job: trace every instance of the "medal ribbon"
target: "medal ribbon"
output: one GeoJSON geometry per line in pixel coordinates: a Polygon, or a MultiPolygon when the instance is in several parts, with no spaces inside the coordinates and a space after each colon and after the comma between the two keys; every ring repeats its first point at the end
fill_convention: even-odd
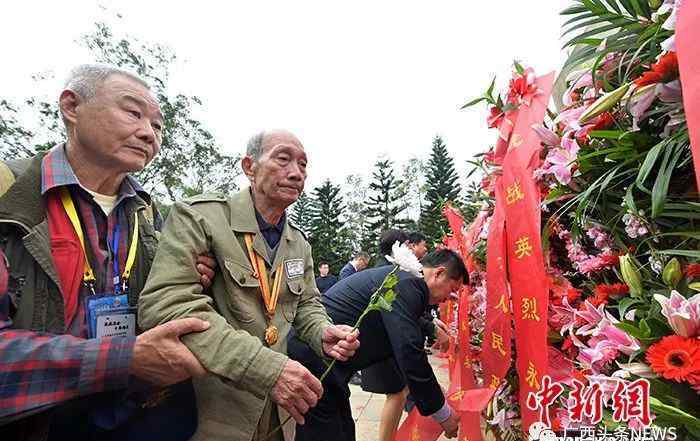
{"type": "Polygon", "coordinates": [[[270,282],[268,278],[264,258],[253,250],[253,235],[249,233],[244,235],[246,245],[250,260],[254,271],[253,276],[259,280],[260,284],[260,288],[266,311],[268,318],[271,319],[275,314],[281,285],[282,273],[282,264],[280,264],[275,274],[274,280],[272,284],[272,290],[270,290],[270,282]]]}

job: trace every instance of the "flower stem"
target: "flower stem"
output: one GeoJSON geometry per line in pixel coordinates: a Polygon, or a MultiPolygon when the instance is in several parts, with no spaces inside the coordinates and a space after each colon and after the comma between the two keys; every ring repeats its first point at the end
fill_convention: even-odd
{"type": "MultiPolygon", "coordinates": [[[[358,319],[353,328],[351,334],[358,330],[362,322],[366,315],[374,310],[371,308],[373,299],[377,296],[384,286],[385,282],[389,279],[389,277],[396,273],[399,267],[395,266],[393,270],[388,273],[381,285],[372,295],[370,299],[370,302],[358,319]]],[[[266,441],[272,437],[276,433],[286,424],[292,419],[291,414],[278,426],[270,432],[260,441],[266,441]]],[[[324,380],[333,368],[337,360],[338,359],[333,359],[319,379],[320,383],[324,380]]]]}

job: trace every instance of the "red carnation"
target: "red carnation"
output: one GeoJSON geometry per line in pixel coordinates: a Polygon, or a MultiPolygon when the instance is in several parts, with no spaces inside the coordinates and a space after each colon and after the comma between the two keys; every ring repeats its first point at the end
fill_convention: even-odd
{"type": "Polygon", "coordinates": [[[612,255],[604,254],[597,256],[602,260],[600,260],[602,268],[603,267],[613,267],[618,265],[619,263],[619,255],[614,254],[612,255]]]}
{"type": "Polygon", "coordinates": [[[679,77],[679,70],[676,52],[669,52],[662,56],[657,63],[652,64],[649,71],[645,72],[633,82],[639,87],[645,86],[651,84],[662,83],[666,83],[676,79],[679,77]]]}
{"type": "Polygon", "coordinates": [[[689,264],[686,268],[685,273],[686,277],[691,280],[699,276],[700,276],[700,264],[694,263],[693,264],[689,264]]]}
{"type": "Polygon", "coordinates": [[[574,303],[576,300],[580,299],[582,294],[581,290],[571,287],[567,289],[566,296],[569,303],[570,304],[574,303]]]}
{"type": "Polygon", "coordinates": [[[610,297],[618,298],[625,294],[629,294],[629,286],[624,283],[616,283],[614,284],[600,284],[595,287],[594,291],[596,295],[604,296],[605,298],[610,297]]]}
{"type": "Polygon", "coordinates": [[[598,294],[597,292],[597,294],[591,297],[587,298],[588,302],[595,307],[597,307],[601,305],[602,304],[607,304],[608,302],[608,296],[605,294],[598,294]]]}

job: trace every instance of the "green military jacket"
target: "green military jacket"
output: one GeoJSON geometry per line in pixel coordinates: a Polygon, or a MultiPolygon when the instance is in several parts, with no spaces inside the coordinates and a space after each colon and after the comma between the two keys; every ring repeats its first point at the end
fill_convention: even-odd
{"type": "Polygon", "coordinates": [[[172,208],[166,221],[148,280],[139,300],[139,325],[146,329],[178,318],[197,317],[208,321],[211,325],[207,331],[187,335],[181,339],[211,374],[194,380],[199,412],[198,430],[193,439],[210,441],[225,440],[247,441],[262,439],[269,430],[278,424],[277,412],[271,412],[269,393],[287,361],[286,344],[288,333],[292,329],[318,353],[322,354],[321,332],[331,323],[320,301],[320,295],[315,284],[310,246],[301,232],[287,222],[272,262],[257,223],[250,190],[246,188],[229,198],[205,195],[177,203],[172,208]],[[263,342],[267,324],[258,281],[254,276],[244,240],[244,233],[254,233],[253,249],[265,258],[269,277],[274,278],[273,269],[281,264],[284,271],[277,310],[272,322],[280,331],[277,343],[269,347],[263,342]],[[209,291],[203,292],[196,267],[196,256],[206,252],[214,254],[221,269],[216,275],[209,291]]]}

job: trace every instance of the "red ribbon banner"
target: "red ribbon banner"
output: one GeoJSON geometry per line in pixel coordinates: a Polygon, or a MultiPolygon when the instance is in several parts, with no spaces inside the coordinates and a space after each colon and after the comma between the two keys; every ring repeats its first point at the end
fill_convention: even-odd
{"type": "Polygon", "coordinates": [[[505,214],[506,242],[508,261],[508,275],[511,289],[517,358],[516,367],[520,381],[519,388],[523,430],[526,434],[531,424],[539,421],[539,413],[526,405],[528,394],[539,390],[543,375],[547,374],[548,366],[547,341],[548,283],[546,276],[541,240],[541,223],[540,194],[533,177],[534,170],[539,164],[540,140],[531,126],[542,123],[550,96],[554,79],[554,73],[536,79],[538,92],[532,99],[529,106],[521,106],[518,117],[504,162],[501,192],[501,200],[505,214]]]}
{"type": "Polygon", "coordinates": [[[680,5],[677,21],[675,38],[684,106],[690,137],[697,187],[700,191],[700,58],[697,54],[697,43],[700,36],[700,2],[693,0],[685,0],[680,5]]]}

